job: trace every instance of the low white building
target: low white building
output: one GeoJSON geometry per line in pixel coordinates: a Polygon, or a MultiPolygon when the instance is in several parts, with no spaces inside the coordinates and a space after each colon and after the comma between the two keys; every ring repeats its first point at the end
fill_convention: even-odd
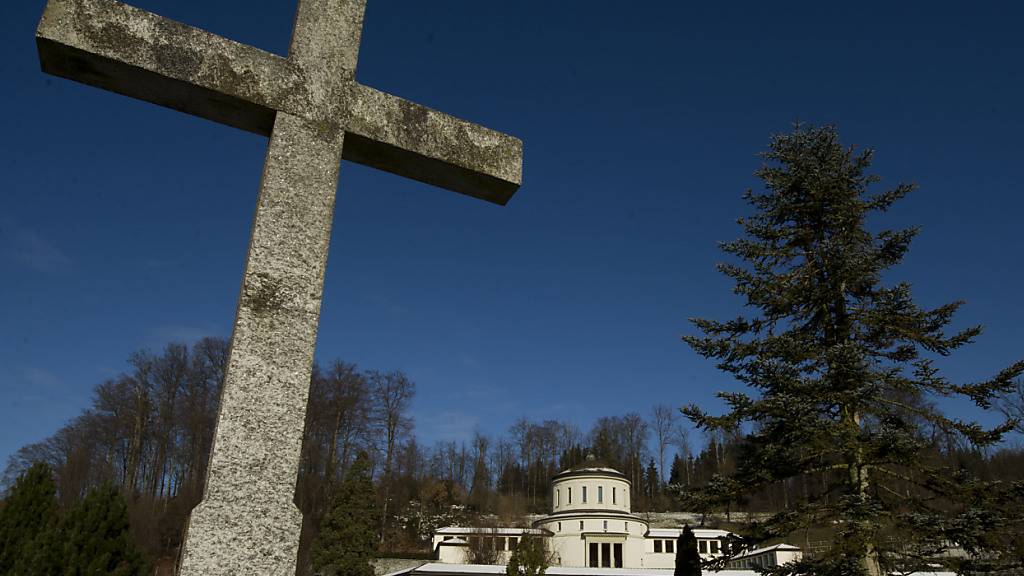
{"type": "MultiPolygon", "coordinates": [[[[479,547],[495,551],[495,564],[505,564],[510,553],[524,536],[543,537],[552,556],[552,565],[566,567],[674,569],[676,540],[682,529],[651,529],[646,521],[630,512],[630,482],[623,474],[611,468],[587,467],[563,471],[552,478],[551,495],[552,509],[550,514],[534,522],[532,528],[473,528],[453,527],[441,528],[433,535],[433,546],[438,562],[452,564],[469,564],[476,555],[472,552],[479,547]]],[[[698,549],[703,559],[709,560],[723,555],[728,531],[694,528],[698,549]]]]}
{"type": "Polygon", "coordinates": [[[798,547],[783,543],[761,548],[755,548],[741,552],[728,561],[728,568],[735,569],[766,568],[780,565],[802,559],[802,551],[798,547]]]}
{"type": "Polygon", "coordinates": [[[495,564],[506,564],[512,552],[524,536],[546,537],[551,535],[544,530],[520,528],[499,528],[445,527],[437,530],[433,536],[433,548],[438,562],[453,564],[468,564],[474,561],[474,549],[482,549],[494,551],[495,564]]]}
{"type": "MultiPolygon", "coordinates": [[[[505,567],[496,565],[476,565],[433,563],[429,563],[413,568],[407,568],[384,576],[505,576],[505,567]]],[[[546,576],[664,576],[672,574],[666,570],[649,568],[637,569],[595,568],[585,567],[551,567],[546,570],[546,576]]],[[[730,576],[759,576],[758,572],[752,569],[726,569],[719,571],[703,571],[707,575],[730,576]]],[[[906,576],[957,576],[951,572],[916,572],[906,576]]]]}

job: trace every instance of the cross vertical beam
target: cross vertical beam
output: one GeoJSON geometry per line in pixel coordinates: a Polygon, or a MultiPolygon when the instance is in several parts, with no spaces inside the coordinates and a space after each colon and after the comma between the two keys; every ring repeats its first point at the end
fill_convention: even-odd
{"type": "Polygon", "coordinates": [[[204,496],[189,518],[179,575],[184,576],[235,575],[241,574],[284,575],[295,572],[302,515],[293,502],[310,381],[343,138],[341,131],[323,131],[321,126],[283,112],[278,112],[269,144],[234,328],[204,496]]]}
{"type": "Polygon", "coordinates": [[[187,576],[294,575],[302,516],[293,503],[340,162],[343,158],[503,205],[520,186],[522,165],[522,142],[511,137],[359,84],[355,72],[366,0],[299,0],[289,58],[273,55],[111,0],[48,0],[36,37],[43,71],[148,101],[270,137],[234,327],[204,497],[189,519],[179,574],[187,576]]]}

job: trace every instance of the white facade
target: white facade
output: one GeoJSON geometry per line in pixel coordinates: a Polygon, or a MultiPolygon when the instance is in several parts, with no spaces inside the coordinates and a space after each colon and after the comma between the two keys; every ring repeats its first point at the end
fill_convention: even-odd
{"type": "Polygon", "coordinates": [[[740,553],[728,562],[728,567],[735,569],[766,568],[802,559],[802,552],[798,547],[787,544],[778,544],[767,547],[751,549],[740,553]]]}
{"type": "MultiPolygon", "coordinates": [[[[648,523],[631,512],[629,499],[630,481],[615,469],[594,467],[562,471],[553,478],[551,489],[552,512],[533,523],[533,529],[507,528],[441,528],[433,537],[434,550],[439,563],[468,564],[472,548],[481,544],[493,546],[498,553],[496,563],[505,563],[518,540],[527,535],[543,537],[552,556],[552,565],[566,567],[672,569],[675,562],[675,545],[682,529],[650,529],[648,523]]],[[[724,554],[724,540],[730,533],[720,530],[693,529],[702,558],[708,561],[724,554]]]]}
{"type": "Polygon", "coordinates": [[[524,536],[544,537],[549,536],[545,531],[536,529],[508,528],[445,527],[437,530],[434,534],[432,540],[433,549],[439,562],[454,564],[468,564],[473,562],[473,549],[482,547],[494,551],[496,564],[506,564],[511,553],[524,536]]]}
{"type": "MultiPolygon", "coordinates": [[[[647,561],[643,567],[658,568],[675,568],[675,543],[683,530],[678,528],[649,529],[646,538],[647,542],[646,555],[647,561]]],[[[698,551],[702,560],[712,560],[724,555],[724,543],[731,533],[725,530],[693,528],[693,532],[698,544],[698,551]]]]}
{"type": "MultiPolygon", "coordinates": [[[[385,575],[388,576],[504,576],[506,567],[495,565],[476,565],[433,563],[428,563],[414,568],[408,568],[385,575]]],[[[629,570],[623,569],[568,567],[549,567],[546,572],[547,576],[666,576],[667,571],[660,569],[635,569],[629,570]]],[[[704,574],[711,575],[716,574],[720,576],[759,576],[759,572],[749,569],[725,569],[717,572],[704,570],[704,574]]],[[[957,576],[951,572],[915,572],[906,576],[957,576]]]]}
{"type": "Polygon", "coordinates": [[[548,546],[553,555],[553,564],[563,566],[640,567],[647,524],[631,513],[629,502],[630,483],[622,474],[612,469],[595,467],[564,471],[552,479],[552,513],[533,525],[549,532],[548,546]]]}

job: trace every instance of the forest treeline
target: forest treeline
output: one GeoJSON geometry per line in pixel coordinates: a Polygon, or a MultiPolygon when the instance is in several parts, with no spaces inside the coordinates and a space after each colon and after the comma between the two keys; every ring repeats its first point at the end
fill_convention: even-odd
{"type": "MultiPolygon", "coordinates": [[[[683,510],[700,513],[778,512],[799,504],[816,490],[827,490],[828,478],[801,476],[715,509],[699,509],[701,502],[687,500],[687,492],[734,470],[743,448],[743,435],[738,431],[691,439],[677,409],[661,404],[645,415],[634,413],[598,418],[586,432],[570,422],[517,420],[505,434],[495,437],[476,432],[469,441],[444,441],[428,447],[417,442],[411,410],[416,384],[400,371],[363,371],[342,360],[314,367],[295,502],[305,515],[300,556],[305,559],[335,492],[359,453],[368,454],[378,498],[380,546],[381,553],[426,552],[431,531],[439,525],[463,523],[524,523],[528,515],[548,511],[550,477],[560,470],[590,462],[617,468],[631,479],[633,512],[683,510]]],[[[188,512],[201,498],[228,349],[227,341],[208,337],[192,345],[170,344],[161,353],[139,352],[131,355],[127,372],[96,385],[91,406],[45,441],[25,446],[10,458],[2,480],[6,489],[34,463],[45,462],[53,470],[59,508],[70,509],[96,487],[114,485],[125,496],[134,542],[152,560],[175,558],[188,512]]],[[[987,453],[970,450],[956,439],[935,431],[927,443],[935,460],[967,469],[984,478],[1024,479],[1024,449],[1007,446],[987,453]]]]}

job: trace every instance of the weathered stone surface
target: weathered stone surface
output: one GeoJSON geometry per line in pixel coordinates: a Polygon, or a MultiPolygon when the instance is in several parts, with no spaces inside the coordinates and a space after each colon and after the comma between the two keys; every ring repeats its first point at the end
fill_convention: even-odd
{"type": "Polygon", "coordinates": [[[283,58],[111,0],[50,0],[36,32],[42,68],[46,72],[158,104],[264,135],[269,135],[276,109],[304,117],[311,107],[306,81],[298,67],[283,58]]]}
{"type": "Polygon", "coordinates": [[[521,183],[522,145],[520,140],[359,84],[354,79],[365,0],[304,0],[300,3],[290,55],[287,59],[111,0],[49,0],[36,34],[43,71],[124,94],[263,135],[270,135],[276,110],[333,126],[349,133],[343,158],[499,204],[506,204],[521,183]]]}
{"type": "Polygon", "coordinates": [[[180,575],[237,574],[290,574],[294,572],[301,518],[293,499],[321,298],[343,134],[336,131],[323,132],[318,124],[279,112],[269,146],[233,335],[204,499],[191,513],[180,575]]]}
{"type": "Polygon", "coordinates": [[[371,88],[354,83],[348,85],[346,116],[342,123],[348,135],[344,152],[344,158],[437,186],[504,205],[518,188],[522,175],[522,144],[519,139],[485,128],[371,88]]]}
{"type": "Polygon", "coordinates": [[[282,575],[294,573],[301,517],[293,501],[339,167],[344,158],[500,204],[507,202],[521,182],[522,143],[515,139],[354,82],[365,0],[300,0],[289,58],[284,58],[109,0],[49,0],[36,36],[44,71],[268,136],[270,140],[234,328],[204,499],[191,515],[182,556],[181,575],[223,576],[245,574],[282,575]]]}

